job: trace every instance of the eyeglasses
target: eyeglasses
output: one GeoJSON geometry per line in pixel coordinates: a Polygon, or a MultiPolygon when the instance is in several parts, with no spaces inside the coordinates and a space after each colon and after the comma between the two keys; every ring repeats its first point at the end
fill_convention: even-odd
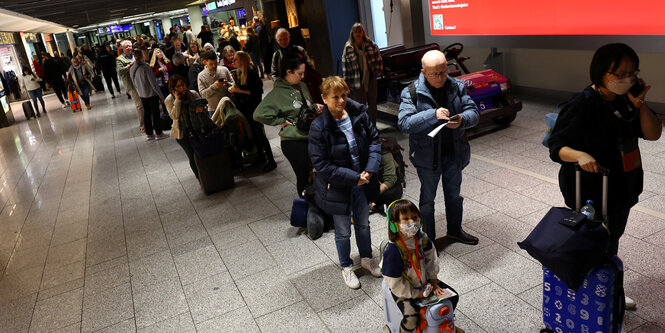
{"type": "Polygon", "coordinates": [[[447,75],[447,71],[441,71],[443,72],[433,73],[426,73],[426,75],[430,78],[432,78],[443,77],[447,75]]]}
{"type": "Polygon", "coordinates": [[[637,77],[635,76],[639,75],[640,71],[638,68],[635,72],[629,73],[617,73],[609,71],[606,73],[609,73],[615,76],[620,79],[631,77],[637,77]]]}

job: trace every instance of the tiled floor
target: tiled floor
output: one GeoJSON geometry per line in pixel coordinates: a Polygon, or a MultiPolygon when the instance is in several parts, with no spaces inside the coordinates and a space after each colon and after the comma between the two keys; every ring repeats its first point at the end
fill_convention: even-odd
{"type": "MultiPolygon", "coordinates": [[[[203,195],[178,144],[172,139],[146,143],[138,131],[132,103],[123,96],[114,100],[100,93],[92,97],[93,110],[74,114],[68,109],[61,109],[53,95],[46,98],[50,112],[37,120],[24,121],[19,105],[13,106],[19,123],[0,130],[0,332],[380,332],[383,322],[380,281],[360,270],[361,290],[350,290],[342,282],[332,232],[313,242],[287,222],[295,189],[293,173],[280,151],[275,129],[268,128],[279,168],[267,174],[251,171],[236,177],[236,188],[210,196],[203,195]]],[[[536,332],[541,324],[542,273],[538,264],[516,246],[551,206],[563,204],[556,183],[557,166],[549,160],[546,149],[541,146],[543,117],[553,103],[528,101],[511,128],[472,140],[473,159],[464,172],[465,228],[481,238],[478,246],[453,245],[441,254],[441,278],[462,293],[457,313],[458,324],[469,332],[536,332]]],[[[646,173],[645,190],[638,207],[634,209],[619,251],[626,265],[625,284],[627,293],[638,302],[638,311],[627,313],[624,332],[665,332],[665,138],[656,143],[641,142],[646,173]]],[[[387,234],[384,217],[371,216],[372,237],[375,248],[387,234]]],[[[417,201],[419,185],[413,166],[407,173],[406,197],[417,201]]],[[[445,233],[442,195],[437,198],[439,233],[445,233]]],[[[396,135],[406,147],[406,136],[394,131],[386,134],[396,135]]],[[[354,257],[357,263],[357,249],[352,241],[354,257]]]]}

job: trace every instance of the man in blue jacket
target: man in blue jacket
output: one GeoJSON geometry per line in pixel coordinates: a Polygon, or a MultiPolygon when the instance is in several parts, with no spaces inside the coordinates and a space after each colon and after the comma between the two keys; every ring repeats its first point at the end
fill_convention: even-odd
{"type": "MultiPolygon", "coordinates": [[[[463,168],[470,162],[470,147],[464,130],[476,126],[480,118],[476,105],[467,92],[464,83],[447,75],[448,70],[445,55],[436,49],[426,53],[422,59],[422,69],[418,79],[401,93],[402,102],[399,109],[398,124],[400,129],[409,134],[409,159],[416,168],[421,185],[419,203],[424,229],[430,239],[436,240],[434,213],[434,203],[438,183],[441,178],[445,202],[447,226],[447,238],[452,241],[473,245],[478,244],[478,238],[467,233],[462,228],[463,199],[460,195],[463,168]],[[431,138],[428,134],[440,125],[447,122],[446,126],[431,138]]],[[[442,243],[434,241],[438,249],[442,243]]]]}

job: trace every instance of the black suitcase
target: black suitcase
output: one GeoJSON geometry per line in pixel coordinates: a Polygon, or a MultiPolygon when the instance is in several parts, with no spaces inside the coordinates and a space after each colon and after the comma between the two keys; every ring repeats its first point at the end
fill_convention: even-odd
{"type": "Polygon", "coordinates": [[[36,118],[34,110],[32,105],[30,101],[24,101],[22,104],[22,108],[27,121],[28,120],[30,119],[30,117],[36,118]]]}
{"type": "Polygon", "coordinates": [[[92,82],[94,86],[94,89],[99,92],[103,92],[105,90],[101,75],[97,75],[93,78],[92,82]]]}
{"type": "Polygon", "coordinates": [[[232,166],[226,150],[222,150],[221,152],[204,157],[199,157],[198,155],[194,154],[196,164],[199,176],[201,187],[206,194],[209,195],[234,186],[234,180],[232,166]]]}

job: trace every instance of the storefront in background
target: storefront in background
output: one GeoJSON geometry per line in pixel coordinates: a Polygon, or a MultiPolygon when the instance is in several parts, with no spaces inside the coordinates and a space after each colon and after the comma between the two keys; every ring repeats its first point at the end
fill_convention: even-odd
{"type": "Polygon", "coordinates": [[[24,49],[21,45],[22,41],[19,33],[4,32],[0,32],[0,76],[2,79],[4,94],[7,102],[10,102],[22,99],[27,93],[22,94],[22,84],[19,78],[22,73],[22,67],[28,65],[28,61],[24,49]]]}
{"type": "Polygon", "coordinates": [[[291,35],[291,43],[304,46],[317,70],[325,77],[342,71],[336,69],[340,67],[344,43],[348,40],[351,26],[360,20],[358,0],[256,0],[257,14],[270,29],[270,33],[273,38],[276,31],[279,27],[287,28],[291,35]]]}
{"type": "Polygon", "coordinates": [[[42,40],[43,40],[46,47],[47,53],[53,55],[55,51],[56,53],[58,50],[58,46],[55,41],[54,34],[41,34],[42,36],[42,40]]]}

